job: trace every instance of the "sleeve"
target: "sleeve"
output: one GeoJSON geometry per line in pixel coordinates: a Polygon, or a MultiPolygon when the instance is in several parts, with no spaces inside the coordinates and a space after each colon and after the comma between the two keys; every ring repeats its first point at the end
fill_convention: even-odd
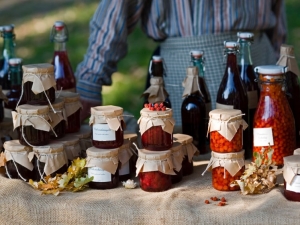
{"type": "Polygon", "coordinates": [[[77,91],[83,100],[93,101],[102,104],[102,97],[101,93],[102,89],[102,85],[112,85],[111,75],[117,70],[117,62],[127,54],[127,35],[131,32],[138,21],[139,20],[143,5],[143,0],[102,0],[94,14],[92,19],[90,22],[90,32],[88,48],[83,60],[77,67],[75,74],[77,79],[77,91]]]}

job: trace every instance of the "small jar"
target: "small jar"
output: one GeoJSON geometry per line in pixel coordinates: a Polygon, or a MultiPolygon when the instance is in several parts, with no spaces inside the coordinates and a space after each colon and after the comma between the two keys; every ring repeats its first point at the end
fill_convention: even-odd
{"type": "Polygon", "coordinates": [[[91,147],[86,150],[87,155],[86,162],[86,166],[84,166],[88,168],[88,176],[90,177],[94,176],[93,181],[89,182],[89,187],[96,189],[108,189],[117,188],[119,181],[119,173],[120,163],[118,157],[119,148],[111,149],[100,149],[95,147],[91,147]]]}
{"type": "Polygon", "coordinates": [[[56,83],[54,73],[54,69],[53,65],[46,63],[41,64],[36,64],[24,65],[22,66],[23,72],[23,84],[24,96],[27,104],[34,105],[46,105],[54,103],[55,99],[55,95],[56,83]]]}
{"type": "Polygon", "coordinates": [[[130,148],[131,142],[128,140],[124,140],[124,141],[123,145],[119,148],[119,152],[118,154],[119,160],[121,164],[119,171],[119,180],[121,181],[125,181],[131,178],[132,172],[130,164],[130,160],[133,154],[132,150],[130,148]]]}
{"type": "Polygon", "coordinates": [[[11,141],[6,141],[4,144],[4,148],[5,150],[4,155],[6,162],[5,166],[6,172],[7,177],[11,179],[21,179],[25,181],[29,181],[28,180],[33,178],[33,165],[31,161],[33,157],[33,154],[29,154],[33,151],[31,147],[21,145],[18,140],[9,140],[11,141]]]}
{"type": "Polygon", "coordinates": [[[212,185],[216,190],[223,191],[233,191],[240,190],[239,186],[235,186],[231,187],[230,184],[235,180],[239,180],[243,173],[245,169],[244,154],[244,150],[241,150],[243,151],[232,153],[222,153],[212,152],[212,155],[209,163],[204,173],[208,170],[212,170],[212,185]]]}
{"type": "Polygon", "coordinates": [[[172,184],[171,179],[172,175],[176,175],[173,169],[173,166],[171,154],[171,150],[161,151],[159,152],[140,149],[138,153],[139,156],[137,161],[136,168],[136,176],[139,176],[140,186],[142,190],[149,192],[160,192],[165,191],[171,188],[172,184]]]}
{"type": "Polygon", "coordinates": [[[141,116],[138,121],[139,126],[141,134],[141,141],[144,148],[148,150],[157,151],[161,151],[168,150],[172,147],[173,141],[173,131],[175,122],[172,116],[172,109],[168,108],[164,111],[152,111],[147,108],[143,108],[140,112],[141,116]]]}
{"type": "Polygon", "coordinates": [[[182,162],[182,170],[183,176],[186,176],[192,174],[194,170],[193,167],[193,156],[199,154],[199,152],[198,150],[193,143],[193,137],[189,135],[183,134],[174,134],[173,137],[175,141],[181,143],[182,145],[182,149],[184,157],[184,158],[182,162]]]}
{"type": "Polygon", "coordinates": [[[6,96],[2,91],[2,87],[0,85],[0,122],[2,122],[4,118],[4,112],[3,101],[6,101],[7,103],[8,100],[6,96]]]}
{"type": "Polygon", "coordinates": [[[110,106],[99,106],[91,108],[91,116],[89,122],[90,126],[92,126],[92,142],[94,147],[105,149],[117,148],[123,145],[124,138],[123,133],[124,121],[122,116],[123,112],[123,108],[117,106],[113,106],[109,105],[110,106]]]}
{"type": "Polygon", "coordinates": [[[92,133],[91,127],[87,124],[83,124],[85,125],[81,125],[80,130],[78,132],[71,134],[79,138],[79,142],[81,149],[81,156],[82,158],[86,158],[86,150],[91,147],[92,147],[91,133],[92,133]]]}
{"type": "Polygon", "coordinates": [[[58,140],[52,142],[54,143],[63,144],[65,153],[66,153],[68,161],[68,164],[71,164],[72,161],[77,158],[80,157],[81,151],[80,143],[79,142],[79,138],[70,134],[67,134],[66,136],[58,140]]]}
{"type": "Polygon", "coordinates": [[[174,168],[175,175],[171,177],[172,183],[173,184],[177,183],[181,181],[183,177],[182,166],[183,159],[185,158],[182,148],[182,144],[179,142],[173,142],[173,145],[171,149],[170,148],[171,152],[172,160],[174,168]]]}
{"type": "Polygon", "coordinates": [[[209,112],[210,119],[208,127],[208,131],[210,134],[210,147],[212,151],[221,153],[225,153],[238,152],[243,149],[243,132],[248,126],[246,122],[242,118],[242,113],[240,110],[232,109],[216,109],[209,112]]]}
{"type": "Polygon", "coordinates": [[[283,170],[284,186],[284,195],[287,200],[294,201],[300,201],[300,155],[290,155],[292,156],[287,156],[283,158],[284,164],[283,170]]]}
{"type": "Polygon", "coordinates": [[[50,129],[52,129],[51,124],[50,126],[49,107],[47,106],[30,105],[24,104],[26,105],[21,105],[16,108],[16,112],[12,111],[13,122],[14,124],[14,129],[18,128],[19,140],[22,145],[30,146],[38,146],[47,145],[50,141],[50,129]]]}
{"type": "Polygon", "coordinates": [[[80,101],[80,97],[78,93],[69,92],[67,91],[63,91],[65,92],[60,92],[59,95],[61,97],[64,99],[64,103],[67,120],[67,126],[66,133],[74,133],[79,131],[80,129],[81,124],[80,117],[80,113],[82,106],[81,102],[80,101]]]}
{"type": "Polygon", "coordinates": [[[49,115],[51,119],[51,121],[50,123],[56,135],[51,131],[50,134],[51,139],[59,139],[65,137],[67,119],[65,110],[64,105],[64,99],[62,98],[57,98],[53,104],[52,103],[52,108],[49,104],[49,115]],[[53,110],[54,108],[54,112],[53,110]]]}
{"type": "Polygon", "coordinates": [[[46,146],[36,146],[32,148],[34,153],[33,163],[34,167],[34,179],[32,180],[39,181],[45,176],[49,175],[52,177],[56,176],[56,174],[62,174],[66,172],[68,168],[67,164],[68,164],[66,153],[65,153],[63,144],[52,143],[46,146]]]}

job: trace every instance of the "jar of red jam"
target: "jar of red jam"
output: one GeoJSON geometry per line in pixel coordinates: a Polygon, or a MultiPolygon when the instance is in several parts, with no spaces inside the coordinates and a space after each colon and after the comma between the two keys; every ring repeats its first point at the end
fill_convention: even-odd
{"type": "Polygon", "coordinates": [[[87,155],[86,162],[86,166],[88,169],[88,176],[90,177],[94,176],[93,181],[89,182],[89,187],[96,189],[109,189],[116,188],[119,183],[119,172],[120,164],[118,156],[119,148],[111,149],[100,149],[95,147],[91,147],[86,150],[87,155]]]}
{"type": "Polygon", "coordinates": [[[173,184],[177,183],[181,181],[183,177],[182,166],[183,159],[185,158],[182,147],[182,144],[179,142],[174,141],[173,144],[172,148],[170,149],[171,151],[172,161],[174,169],[175,175],[171,177],[172,183],[173,184]]]}
{"type": "Polygon", "coordinates": [[[172,184],[171,177],[175,174],[171,154],[171,150],[161,151],[151,151],[143,149],[140,149],[138,155],[139,155],[136,166],[136,176],[138,176],[141,189],[148,192],[160,192],[165,191],[171,188],[172,184]]]}
{"type": "Polygon", "coordinates": [[[65,137],[67,119],[65,110],[64,105],[64,99],[62,98],[57,98],[53,104],[50,106],[49,104],[49,115],[51,119],[51,121],[50,123],[57,136],[55,136],[53,132],[50,132],[50,135],[51,139],[59,139],[65,137]]]}
{"type": "Polygon", "coordinates": [[[85,125],[81,125],[80,130],[78,132],[71,134],[79,138],[79,142],[81,149],[81,156],[82,158],[86,158],[86,150],[91,147],[92,147],[91,133],[92,133],[91,127],[87,124],[83,124],[85,125]]]}
{"type": "Polygon", "coordinates": [[[65,153],[63,144],[52,143],[46,146],[36,146],[32,148],[34,153],[33,163],[34,167],[34,179],[32,180],[39,181],[45,176],[49,176],[53,177],[57,174],[62,174],[66,172],[68,168],[67,164],[68,164],[66,153],[65,153]]]}
{"type": "Polygon", "coordinates": [[[31,147],[21,145],[18,140],[9,140],[11,141],[6,141],[4,144],[4,156],[6,161],[5,166],[6,172],[6,176],[11,179],[21,179],[25,181],[29,181],[28,180],[33,178],[33,165],[31,161],[33,156],[33,154],[29,154],[33,151],[31,147]]]}
{"type": "Polygon", "coordinates": [[[66,133],[74,133],[79,131],[80,129],[81,124],[80,117],[80,110],[81,112],[82,105],[80,101],[80,97],[78,93],[77,93],[65,91],[63,92],[57,93],[58,95],[64,99],[64,104],[67,120],[67,126],[66,133]]]}
{"type": "Polygon", "coordinates": [[[168,150],[172,147],[173,141],[173,132],[175,121],[172,116],[172,109],[168,108],[164,111],[152,111],[147,108],[143,108],[140,112],[141,116],[138,121],[139,126],[141,135],[141,141],[144,148],[148,150],[155,151],[161,151],[168,150]]]}
{"type": "Polygon", "coordinates": [[[287,156],[283,158],[284,164],[283,170],[284,186],[284,194],[285,198],[291,201],[300,201],[300,155],[290,155],[292,156],[287,156]]]}
{"type": "Polygon", "coordinates": [[[209,116],[210,118],[208,127],[208,131],[210,134],[210,147],[212,151],[221,153],[225,153],[238,152],[243,149],[243,132],[248,126],[246,122],[242,118],[243,114],[242,114],[241,110],[233,109],[217,109],[210,111],[209,116]]]}
{"type": "Polygon", "coordinates": [[[31,146],[38,146],[47,145],[50,141],[50,131],[52,128],[50,122],[51,120],[49,116],[49,108],[47,105],[43,106],[33,105],[24,104],[17,107],[16,112],[12,111],[13,122],[15,130],[17,128],[19,136],[19,140],[22,145],[31,146]]]}
{"type": "Polygon", "coordinates": [[[68,164],[71,164],[72,161],[77,158],[80,157],[81,151],[80,143],[79,142],[79,138],[70,134],[68,134],[62,138],[58,140],[53,141],[53,143],[63,144],[65,153],[66,153],[68,160],[68,164]]]}
{"type": "Polygon", "coordinates": [[[23,79],[22,79],[24,94],[25,99],[27,104],[34,105],[46,105],[51,104],[55,101],[55,97],[56,83],[54,75],[54,69],[53,65],[46,63],[36,64],[24,65],[22,66],[23,72],[23,79]]]}
{"type": "Polygon", "coordinates": [[[189,135],[183,134],[179,134],[179,133],[173,135],[174,141],[181,143],[184,157],[182,163],[182,170],[183,176],[186,176],[192,174],[194,170],[193,167],[193,156],[195,155],[199,155],[199,151],[198,150],[193,143],[193,137],[189,135]]]}
{"type": "Polygon", "coordinates": [[[244,150],[241,150],[243,151],[232,153],[222,153],[212,152],[212,155],[209,163],[204,173],[208,170],[212,170],[212,185],[216,190],[223,191],[235,191],[241,189],[239,188],[241,187],[237,186],[230,187],[231,182],[236,181],[234,180],[239,180],[243,173],[245,169],[244,154],[244,150]]]}
{"type": "Polygon", "coordinates": [[[124,141],[123,145],[119,148],[119,152],[118,154],[119,160],[121,164],[119,171],[119,180],[121,181],[125,181],[131,178],[131,177],[133,173],[132,168],[130,165],[130,160],[133,154],[132,150],[130,148],[131,142],[128,140],[124,140],[124,141]]]}
{"type": "Polygon", "coordinates": [[[99,106],[91,108],[91,116],[89,122],[90,126],[92,126],[92,142],[94,147],[105,149],[117,148],[123,145],[124,138],[123,133],[124,122],[122,114],[123,114],[123,108],[116,106],[109,105],[107,106],[99,106]]]}
{"type": "MultiPolygon", "coordinates": [[[[270,65],[268,66],[259,66],[254,69],[259,75],[260,91],[260,97],[257,109],[254,117],[253,132],[253,152],[260,152],[263,147],[271,146],[274,151],[272,158],[273,163],[278,166],[283,166],[283,157],[285,157],[293,154],[294,149],[296,149],[296,141],[295,122],[292,111],[287,100],[284,89],[284,83],[286,67],[280,66],[270,65]]],[[[254,156],[252,160],[256,160],[254,156]]]]}

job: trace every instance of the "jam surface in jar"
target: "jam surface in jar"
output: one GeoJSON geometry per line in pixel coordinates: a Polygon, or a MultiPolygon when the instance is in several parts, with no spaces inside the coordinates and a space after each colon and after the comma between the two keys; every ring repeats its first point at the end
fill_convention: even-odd
{"type": "Polygon", "coordinates": [[[153,171],[149,172],[140,172],[139,174],[140,186],[142,190],[149,192],[161,192],[170,189],[172,185],[171,177],[172,175],[161,173],[163,172],[157,171],[153,171]]]}
{"type": "Polygon", "coordinates": [[[46,99],[48,98],[52,104],[55,100],[55,91],[54,87],[52,87],[44,92],[42,92],[38,94],[34,94],[31,89],[33,84],[34,83],[29,81],[24,84],[24,97],[26,101],[26,104],[35,105],[48,105],[49,103],[50,102],[46,99]],[[46,94],[47,96],[46,98],[46,94]]]}
{"type": "Polygon", "coordinates": [[[27,181],[34,178],[34,173],[25,167],[16,162],[14,164],[14,162],[10,160],[11,161],[6,162],[7,172],[6,171],[6,176],[9,178],[18,179],[22,179],[19,175],[19,174],[27,181]]]}
{"type": "Polygon", "coordinates": [[[167,150],[171,148],[173,143],[173,139],[172,134],[170,134],[164,131],[161,126],[153,126],[144,133],[143,134],[141,138],[142,144],[145,149],[155,151],[162,151],[167,150]]]}
{"type": "Polygon", "coordinates": [[[19,140],[22,145],[29,146],[29,144],[35,146],[39,146],[46,145],[50,143],[50,131],[46,131],[35,129],[34,127],[30,126],[23,126],[19,127],[18,126],[17,132],[18,130],[19,140]],[[26,142],[22,134],[23,133],[26,139],[26,142]]]}

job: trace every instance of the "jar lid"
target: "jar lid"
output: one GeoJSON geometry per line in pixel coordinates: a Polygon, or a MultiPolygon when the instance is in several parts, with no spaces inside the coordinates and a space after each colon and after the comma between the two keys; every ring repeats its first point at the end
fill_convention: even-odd
{"type": "Polygon", "coordinates": [[[152,57],[152,61],[155,62],[161,62],[162,61],[162,57],[157,55],[153,55],[152,57]]]}
{"type": "Polygon", "coordinates": [[[87,156],[91,158],[107,158],[114,157],[118,156],[119,148],[109,149],[102,149],[94,147],[91,147],[86,150],[86,152],[87,156]]]}
{"type": "Polygon", "coordinates": [[[82,125],[80,126],[80,130],[78,132],[74,133],[71,134],[79,138],[80,139],[90,138],[91,136],[92,131],[90,126],[87,124],[82,125]]]}
{"type": "Polygon", "coordinates": [[[28,151],[32,151],[32,147],[29,146],[25,146],[20,144],[19,140],[11,140],[9,141],[5,141],[3,145],[4,149],[11,152],[17,152],[28,151]]]}
{"type": "Polygon", "coordinates": [[[128,131],[124,131],[124,141],[127,140],[128,140],[132,142],[138,141],[137,140],[137,134],[135,133],[131,133],[128,131]]]}
{"type": "Polygon", "coordinates": [[[237,32],[237,37],[244,39],[253,39],[254,35],[253,33],[249,32],[237,32]]]}
{"type": "Polygon", "coordinates": [[[190,53],[190,55],[197,57],[201,57],[204,53],[204,51],[200,50],[191,50],[190,53]]]}
{"type": "Polygon", "coordinates": [[[231,153],[220,153],[212,151],[211,153],[211,157],[218,159],[230,160],[235,159],[243,159],[244,157],[244,150],[240,150],[242,151],[231,153]]]}
{"type": "Polygon", "coordinates": [[[173,140],[176,141],[180,142],[183,145],[188,144],[193,142],[193,137],[191,136],[190,135],[177,133],[178,134],[173,134],[173,140]]]}
{"type": "Polygon", "coordinates": [[[79,144],[79,138],[75,136],[72,134],[68,134],[63,137],[59,139],[54,141],[54,143],[57,143],[62,144],[66,146],[72,146],[78,144],[79,144]]]}
{"type": "Polygon", "coordinates": [[[9,64],[13,66],[17,65],[22,63],[22,59],[20,58],[13,58],[9,59],[9,64]]]}
{"type": "Polygon", "coordinates": [[[101,116],[115,116],[115,117],[119,116],[123,114],[123,108],[122,108],[118,106],[108,105],[106,106],[101,106],[91,107],[91,113],[92,115],[101,116]]]}
{"type": "Polygon", "coordinates": [[[63,91],[59,93],[59,96],[63,98],[64,98],[65,103],[71,103],[76,102],[80,100],[80,95],[77,93],[72,92],[68,91],[63,91]]]}
{"type": "Polygon", "coordinates": [[[146,160],[156,160],[154,161],[164,160],[168,159],[171,155],[171,150],[159,151],[152,151],[144,149],[139,149],[138,154],[139,157],[146,160]]]}
{"type": "Polygon", "coordinates": [[[49,112],[49,106],[45,105],[35,105],[23,104],[25,105],[20,105],[16,107],[16,111],[21,114],[26,115],[41,115],[48,114],[49,112]]]}
{"type": "Polygon", "coordinates": [[[254,71],[257,73],[261,74],[274,75],[282,74],[286,72],[287,68],[287,67],[276,65],[262,65],[264,66],[259,66],[255,67],[254,71]]]}
{"type": "Polygon", "coordinates": [[[41,154],[46,154],[57,153],[64,152],[64,148],[63,144],[55,143],[51,143],[45,146],[35,146],[32,148],[34,152],[41,154]]]}
{"type": "Polygon", "coordinates": [[[54,71],[54,66],[52,64],[46,63],[42,63],[40,64],[34,64],[24,65],[22,66],[23,70],[23,73],[34,73],[38,75],[38,74],[45,73],[53,73],[54,71]]]}
{"type": "MultiPolygon", "coordinates": [[[[64,108],[64,98],[60,97],[56,98],[54,103],[52,103],[52,107],[56,110],[60,110],[64,108]]],[[[52,108],[50,108],[50,111],[52,111],[52,108]]]]}
{"type": "Polygon", "coordinates": [[[143,108],[140,112],[141,116],[148,117],[158,118],[163,117],[172,117],[172,109],[167,107],[165,111],[152,111],[147,108],[143,108]]]}
{"type": "Polygon", "coordinates": [[[293,155],[300,155],[300,148],[298,148],[294,150],[293,155]]]}

